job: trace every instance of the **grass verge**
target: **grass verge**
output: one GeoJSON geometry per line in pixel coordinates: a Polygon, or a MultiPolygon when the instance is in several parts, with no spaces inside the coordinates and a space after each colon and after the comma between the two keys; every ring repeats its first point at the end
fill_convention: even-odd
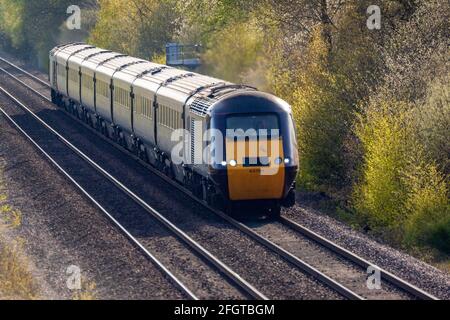
{"type": "Polygon", "coordinates": [[[23,251],[24,240],[19,238],[8,242],[4,236],[8,230],[20,227],[22,219],[22,215],[20,211],[16,210],[6,203],[8,198],[4,195],[0,195],[0,299],[10,299],[33,300],[39,298],[39,291],[38,286],[31,272],[28,267],[29,263],[27,261],[23,251]]]}

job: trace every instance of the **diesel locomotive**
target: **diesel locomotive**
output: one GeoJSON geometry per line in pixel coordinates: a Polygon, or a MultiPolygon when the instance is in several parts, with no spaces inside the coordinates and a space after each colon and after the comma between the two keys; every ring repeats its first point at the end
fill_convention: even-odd
{"type": "Polygon", "coordinates": [[[153,166],[168,176],[192,191],[195,196],[213,205],[219,205],[231,211],[236,207],[245,206],[267,210],[268,214],[279,215],[281,206],[289,207],[295,203],[295,181],[299,163],[294,122],[290,106],[283,100],[248,86],[236,84],[191,72],[155,63],[81,43],[72,43],[58,46],[51,50],[49,72],[52,101],[153,166]]]}

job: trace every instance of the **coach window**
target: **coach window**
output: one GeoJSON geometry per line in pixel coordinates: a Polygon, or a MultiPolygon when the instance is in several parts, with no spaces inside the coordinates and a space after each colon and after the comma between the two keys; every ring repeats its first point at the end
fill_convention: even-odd
{"type": "Polygon", "coordinates": [[[77,74],[75,70],[71,68],[70,70],[69,68],[69,78],[72,82],[77,83],[78,81],[78,79],[77,74]]]}
{"type": "Polygon", "coordinates": [[[137,95],[135,95],[135,107],[133,111],[134,113],[139,114],[140,114],[141,102],[141,96],[137,95]]]}
{"type": "Polygon", "coordinates": [[[152,103],[150,99],[144,98],[145,112],[145,116],[146,114],[147,118],[151,119],[152,117],[152,109],[151,107],[152,103]]]}
{"type": "Polygon", "coordinates": [[[162,124],[166,126],[167,126],[167,111],[168,111],[166,106],[163,106],[163,120],[162,124]]]}
{"type": "Polygon", "coordinates": [[[147,113],[146,108],[145,98],[141,96],[140,101],[141,106],[140,111],[139,113],[143,115],[144,116],[146,116],[147,113]]]}

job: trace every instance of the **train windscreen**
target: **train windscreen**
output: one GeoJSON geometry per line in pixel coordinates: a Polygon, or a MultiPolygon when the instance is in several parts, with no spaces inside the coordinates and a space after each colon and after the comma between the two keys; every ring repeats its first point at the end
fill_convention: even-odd
{"type": "Polygon", "coordinates": [[[279,120],[277,115],[273,114],[254,114],[252,115],[235,115],[227,117],[226,125],[227,131],[227,136],[240,137],[238,136],[244,135],[251,138],[254,134],[257,137],[266,136],[271,137],[269,136],[279,135],[279,120]]]}

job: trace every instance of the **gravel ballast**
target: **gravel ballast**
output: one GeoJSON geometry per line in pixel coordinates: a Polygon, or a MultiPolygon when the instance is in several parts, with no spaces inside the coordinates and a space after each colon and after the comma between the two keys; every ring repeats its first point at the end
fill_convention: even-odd
{"type": "Polygon", "coordinates": [[[73,265],[81,269],[83,287],[94,284],[96,289],[92,290],[96,299],[184,299],[184,295],[167,280],[164,275],[107,220],[98,209],[90,204],[70,183],[60,176],[50,164],[14,129],[0,115],[0,158],[3,176],[3,189],[1,193],[7,195],[9,204],[22,214],[22,223],[20,227],[7,233],[10,238],[20,238],[25,240],[24,250],[40,288],[40,299],[72,299],[78,292],[67,288],[68,268],[73,265]]]}
{"type": "Polygon", "coordinates": [[[354,230],[343,223],[314,209],[297,204],[296,206],[286,211],[285,215],[331,241],[356,254],[431,294],[441,299],[450,299],[450,275],[418,259],[382,243],[371,237],[363,233],[354,230]]]}

